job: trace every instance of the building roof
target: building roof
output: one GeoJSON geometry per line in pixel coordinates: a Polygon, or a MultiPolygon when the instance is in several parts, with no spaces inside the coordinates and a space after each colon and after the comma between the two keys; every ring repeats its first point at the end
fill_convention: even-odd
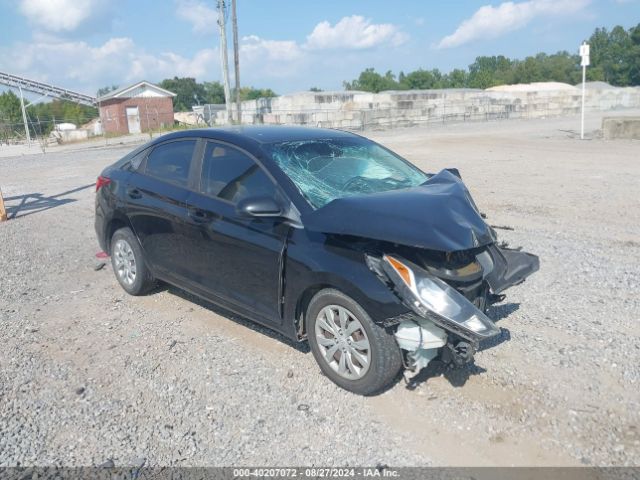
{"type": "Polygon", "coordinates": [[[144,80],[135,84],[115,90],[98,98],[96,102],[99,102],[114,98],[128,98],[138,96],[133,93],[141,89],[147,89],[155,92],[157,96],[166,97],[174,97],[177,95],[150,82],[144,80]]]}

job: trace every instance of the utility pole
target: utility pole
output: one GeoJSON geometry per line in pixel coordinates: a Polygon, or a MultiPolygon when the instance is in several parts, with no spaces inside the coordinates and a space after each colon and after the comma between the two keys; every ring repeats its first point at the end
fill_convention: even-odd
{"type": "Polygon", "coordinates": [[[229,123],[232,119],[231,106],[232,100],[231,102],[228,66],[228,57],[226,35],[225,6],[225,0],[218,0],[218,12],[219,10],[218,22],[220,33],[220,43],[221,65],[223,74],[223,78],[226,110],[227,114],[227,120],[229,123]]]}
{"type": "Polygon", "coordinates": [[[18,89],[19,89],[21,103],[21,107],[24,125],[26,138],[27,139],[28,147],[31,147],[31,139],[28,124],[26,112],[23,95],[22,89],[19,85],[18,89]]]}
{"type": "Polygon", "coordinates": [[[233,35],[234,57],[235,81],[236,107],[237,123],[242,124],[240,93],[240,82],[239,59],[238,25],[237,24],[237,0],[232,0],[232,23],[233,35]]]}

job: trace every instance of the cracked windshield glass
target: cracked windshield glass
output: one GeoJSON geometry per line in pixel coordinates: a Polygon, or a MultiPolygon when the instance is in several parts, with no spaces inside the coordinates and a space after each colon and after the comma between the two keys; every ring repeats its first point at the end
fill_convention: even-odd
{"type": "Polygon", "coordinates": [[[364,139],[341,139],[295,141],[270,144],[266,148],[280,168],[290,177],[302,194],[315,209],[320,208],[335,199],[355,195],[361,195],[418,186],[427,180],[427,175],[392,153],[378,145],[364,139]]]}

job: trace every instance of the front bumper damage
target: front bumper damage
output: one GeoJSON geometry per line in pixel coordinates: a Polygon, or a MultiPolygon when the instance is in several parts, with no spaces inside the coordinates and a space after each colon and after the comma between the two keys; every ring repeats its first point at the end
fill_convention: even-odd
{"type": "MultiPolygon", "coordinates": [[[[411,312],[398,319],[395,335],[401,349],[405,352],[407,369],[418,371],[427,366],[431,360],[438,358],[445,363],[457,366],[461,366],[472,361],[481,341],[499,334],[500,330],[486,314],[487,305],[504,299],[503,291],[510,287],[521,283],[529,276],[539,269],[538,256],[516,250],[501,248],[492,244],[476,255],[476,262],[481,268],[483,298],[472,299],[465,297],[464,290],[448,279],[438,278],[432,269],[425,269],[403,258],[385,255],[381,257],[367,256],[367,264],[398,296],[411,312]]],[[[386,322],[388,327],[393,322],[386,322]]]]}
{"type": "Polygon", "coordinates": [[[490,246],[481,254],[476,257],[478,261],[483,267],[483,276],[490,287],[493,294],[499,294],[508,288],[522,283],[527,277],[539,270],[539,258],[535,255],[517,250],[497,247],[495,244],[490,246]],[[487,262],[487,256],[489,257],[490,263],[487,262]]]}

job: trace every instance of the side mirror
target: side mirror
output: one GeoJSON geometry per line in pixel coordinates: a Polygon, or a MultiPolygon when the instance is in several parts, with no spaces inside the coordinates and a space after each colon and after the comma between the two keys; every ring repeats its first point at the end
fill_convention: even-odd
{"type": "Polygon", "coordinates": [[[240,215],[246,217],[282,217],[284,208],[273,198],[265,196],[261,196],[259,197],[251,197],[241,200],[236,207],[236,212],[240,215]]]}

